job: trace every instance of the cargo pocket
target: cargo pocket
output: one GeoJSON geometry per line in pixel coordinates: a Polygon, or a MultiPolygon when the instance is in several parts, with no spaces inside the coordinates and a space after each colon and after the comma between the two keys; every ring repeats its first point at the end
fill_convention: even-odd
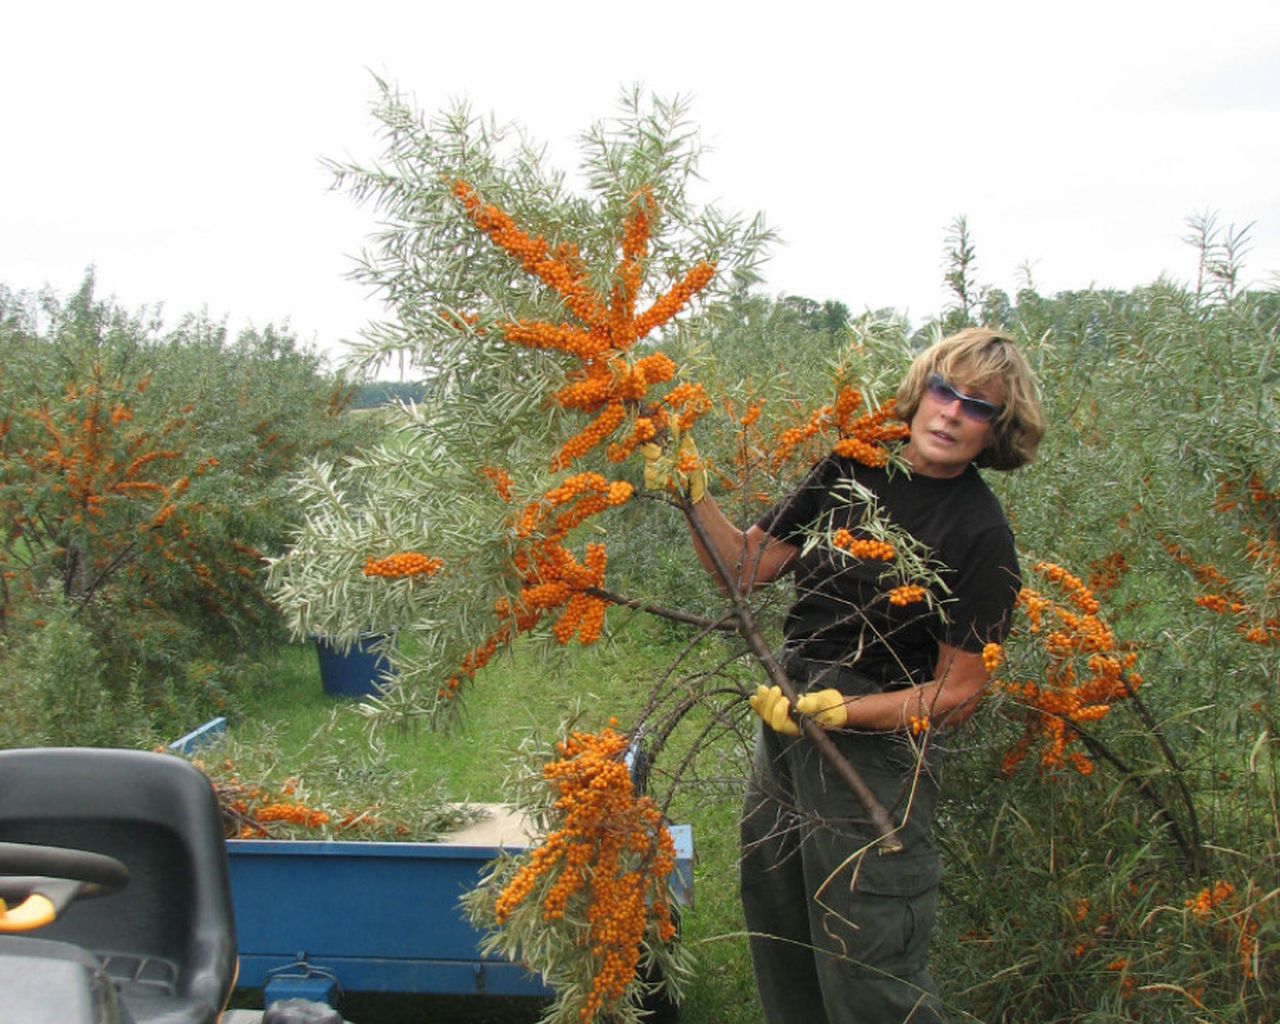
{"type": "Polygon", "coordinates": [[[833,903],[824,915],[823,930],[846,955],[849,969],[865,976],[909,976],[926,969],[930,935],[936,918],[940,864],[936,853],[922,856],[883,855],[870,850],[855,867],[856,874],[844,884],[840,909],[833,903]]]}

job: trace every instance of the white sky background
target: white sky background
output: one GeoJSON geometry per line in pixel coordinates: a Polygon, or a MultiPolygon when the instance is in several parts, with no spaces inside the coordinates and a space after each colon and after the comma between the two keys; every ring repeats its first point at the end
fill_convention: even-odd
{"type": "Polygon", "coordinates": [[[1160,276],[1192,280],[1196,256],[1181,240],[1192,214],[1215,210],[1222,225],[1254,223],[1247,282],[1275,286],[1280,268],[1280,3],[1271,0],[1033,3],[846,3],[597,2],[345,3],[79,3],[10,4],[0,67],[0,282],[13,289],[74,290],[92,263],[100,292],[130,309],[163,303],[167,322],[203,308],[233,328],[287,320],[300,337],[336,355],[382,307],[346,276],[375,219],[330,185],[319,158],[376,157],[374,71],[433,113],[459,97],[549,143],[555,162],[572,169],[576,133],[613,112],[620,89],[637,81],[661,96],[686,95],[711,151],[702,166],[709,197],[731,211],[762,212],[786,240],[765,267],[765,291],[844,301],[853,310],[894,306],[918,321],[942,308],[941,261],[947,226],[960,213],[969,219],[981,282],[1015,291],[1026,262],[1042,294],[1096,285],[1129,288],[1160,276]]]}

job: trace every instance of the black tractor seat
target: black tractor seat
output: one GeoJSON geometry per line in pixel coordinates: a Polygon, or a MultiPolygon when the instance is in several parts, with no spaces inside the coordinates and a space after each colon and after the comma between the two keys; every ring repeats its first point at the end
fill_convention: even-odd
{"type": "Polygon", "coordinates": [[[117,893],[74,902],[33,938],[0,937],[5,948],[18,952],[18,943],[38,943],[43,949],[77,947],[83,954],[65,953],[66,969],[89,970],[94,963],[114,985],[131,1024],[215,1024],[232,991],[236,972],[236,940],[220,811],[210,783],[194,766],[172,755],[139,751],[79,748],[36,748],[0,751],[0,842],[53,846],[104,854],[128,866],[129,883],[117,893]]]}

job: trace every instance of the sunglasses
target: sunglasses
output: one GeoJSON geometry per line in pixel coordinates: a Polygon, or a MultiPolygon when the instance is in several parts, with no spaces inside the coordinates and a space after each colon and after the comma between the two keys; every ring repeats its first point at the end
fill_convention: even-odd
{"type": "Polygon", "coordinates": [[[962,414],[970,420],[986,423],[995,420],[1003,410],[1004,406],[994,404],[987,401],[962,394],[946,382],[942,376],[936,373],[930,373],[926,380],[926,389],[932,397],[944,404],[949,404],[955,401],[959,401],[962,414]]]}

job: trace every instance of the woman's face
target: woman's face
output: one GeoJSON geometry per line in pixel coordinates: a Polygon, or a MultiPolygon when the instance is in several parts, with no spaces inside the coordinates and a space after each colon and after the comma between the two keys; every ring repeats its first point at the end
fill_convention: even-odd
{"type": "Polygon", "coordinates": [[[965,386],[936,374],[931,374],[922,393],[917,410],[910,423],[910,437],[903,454],[915,473],[930,477],[949,478],[960,475],[979,454],[995,440],[996,432],[993,413],[997,413],[1005,400],[1003,382],[997,378],[982,385],[965,386]]]}

